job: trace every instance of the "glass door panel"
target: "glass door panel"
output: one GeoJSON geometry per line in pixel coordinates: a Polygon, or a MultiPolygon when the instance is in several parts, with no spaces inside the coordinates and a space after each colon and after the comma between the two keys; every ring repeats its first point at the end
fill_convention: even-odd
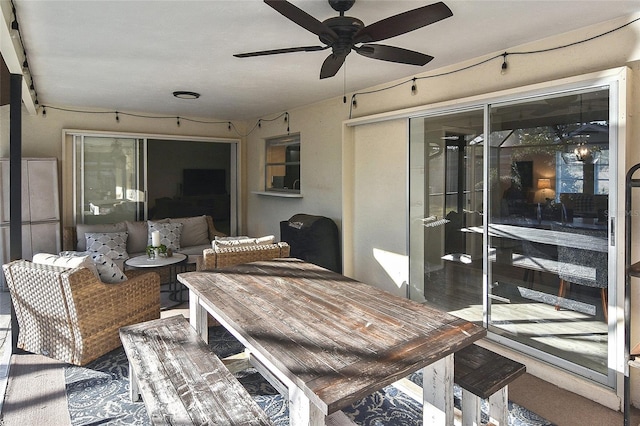
{"type": "Polygon", "coordinates": [[[483,109],[476,109],[431,117],[418,117],[410,120],[410,244],[411,280],[410,297],[415,300],[425,301],[471,321],[482,322],[483,308],[482,269],[483,248],[483,233],[468,232],[470,228],[483,227],[483,109]]]}
{"type": "Polygon", "coordinates": [[[98,223],[114,223],[126,220],[134,221],[143,219],[145,214],[145,198],[143,140],[131,138],[120,138],[85,136],[79,135],[74,137],[75,173],[74,171],[76,218],[77,223],[93,224],[98,223]]]}
{"type": "Polygon", "coordinates": [[[488,329],[511,340],[601,374],[607,375],[608,345],[607,308],[608,304],[608,248],[609,138],[609,89],[597,89],[489,106],[490,130],[489,165],[490,175],[488,233],[490,250],[488,285],[488,329]]]}
{"type": "Polygon", "coordinates": [[[615,175],[610,173],[611,152],[609,131],[610,101],[609,86],[483,105],[475,109],[457,110],[410,119],[409,197],[410,231],[410,297],[486,326],[495,340],[598,382],[613,386],[614,378],[608,366],[615,327],[608,327],[609,295],[616,295],[609,280],[609,265],[614,263],[615,252],[609,253],[609,188],[614,186],[615,175]]]}

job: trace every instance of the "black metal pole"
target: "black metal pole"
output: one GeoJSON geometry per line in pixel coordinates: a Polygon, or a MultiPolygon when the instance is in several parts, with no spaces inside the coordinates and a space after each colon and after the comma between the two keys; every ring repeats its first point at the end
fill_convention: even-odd
{"type": "Polygon", "coordinates": [[[632,211],[632,189],[640,187],[640,179],[633,178],[635,172],[640,169],[640,164],[637,164],[630,168],[626,175],[625,208],[625,272],[624,295],[624,367],[623,398],[624,426],[630,426],[631,395],[630,382],[630,366],[629,366],[631,342],[631,282],[630,267],[632,263],[631,248],[631,236],[632,218],[636,215],[632,211]]]}
{"type": "MultiPolygon", "coordinates": [[[[16,260],[22,258],[22,200],[21,200],[22,188],[21,170],[22,150],[22,75],[18,74],[11,74],[10,83],[10,144],[9,148],[10,190],[10,261],[16,260]]],[[[18,325],[12,303],[11,310],[11,320],[12,354],[17,352],[18,325]]]]}

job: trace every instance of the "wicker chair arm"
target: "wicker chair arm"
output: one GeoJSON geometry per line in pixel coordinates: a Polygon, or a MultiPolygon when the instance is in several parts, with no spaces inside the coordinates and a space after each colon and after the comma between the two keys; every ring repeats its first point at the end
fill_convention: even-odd
{"type": "Polygon", "coordinates": [[[94,276],[92,272],[85,268],[76,268],[62,274],[63,280],[68,279],[72,309],[70,314],[77,316],[77,326],[82,339],[83,347],[81,365],[85,364],[120,345],[118,332],[120,327],[153,319],[160,318],[160,279],[158,274],[154,272],[148,272],[140,274],[132,274],[131,278],[123,282],[111,284],[103,283],[94,276]]]}

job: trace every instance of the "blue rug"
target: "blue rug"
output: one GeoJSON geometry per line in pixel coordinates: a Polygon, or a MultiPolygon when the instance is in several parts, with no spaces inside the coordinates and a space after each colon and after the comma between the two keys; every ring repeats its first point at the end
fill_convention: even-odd
{"type": "MultiPolygon", "coordinates": [[[[85,367],[69,366],[65,367],[65,380],[70,416],[73,425],[151,425],[143,402],[132,403],[129,397],[128,364],[124,351],[120,348],[104,356],[85,367]]],[[[367,426],[417,426],[422,424],[422,408],[420,404],[392,386],[388,386],[342,411],[358,425],[367,426]]],[[[276,426],[289,426],[288,405],[281,395],[253,369],[248,369],[239,373],[237,377],[261,407],[273,421],[276,426]]],[[[221,358],[242,351],[242,347],[234,338],[221,327],[211,327],[210,332],[210,345],[221,358]]],[[[519,426],[553,426],[548,421],[516,404],[509,402],[509,424],[519,426]]],[[[456,387],[454,391],[456,407],[460,408],[461,390],[456,387]]],[[[487,421],[487,403],[483,401],[483,421],[487,421]]],[[[409,377],[416,383],[421,382],[418,374],[409,377]]]]}

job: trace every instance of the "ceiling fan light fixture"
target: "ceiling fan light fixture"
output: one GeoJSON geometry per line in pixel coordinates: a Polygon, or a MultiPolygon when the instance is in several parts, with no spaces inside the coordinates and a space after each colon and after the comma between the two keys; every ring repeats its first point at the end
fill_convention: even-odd
{"type": "Polygon", "coordinates": [[[190,100],[197,99],[201,96],[199,93],[190,91],[173,91],[173,96],[180,99],[186,99],[190,100]]]}

